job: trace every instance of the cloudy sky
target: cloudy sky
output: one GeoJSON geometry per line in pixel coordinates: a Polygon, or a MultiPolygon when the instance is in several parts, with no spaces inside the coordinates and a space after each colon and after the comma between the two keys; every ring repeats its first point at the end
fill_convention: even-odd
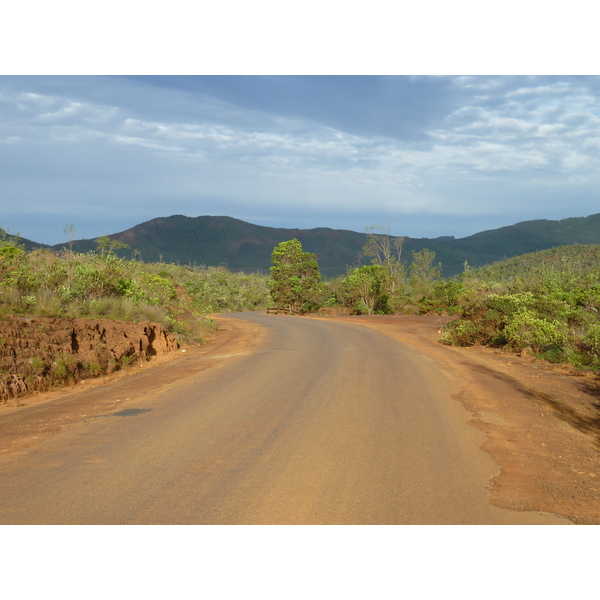
{"type": "Polygon", "coordinates": [[[463,236],[529,219],[586,216],[600,211],[600,78],[583,76],[103,76],[0,76],[0,181],[1,226],[30,239],[51,244],[65,242],[64,226],[73,222],[80,238],[117,232],[156,217],[173,215],[227,215],[261,225],[295,228],[328,227],[363,231],[367,225],[390,222],[393,234],[415,237],[463,236]]]}

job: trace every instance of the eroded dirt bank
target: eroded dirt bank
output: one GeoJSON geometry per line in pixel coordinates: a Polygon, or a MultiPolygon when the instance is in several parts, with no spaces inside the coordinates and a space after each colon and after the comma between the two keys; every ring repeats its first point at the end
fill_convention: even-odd
{"type": "Polygon", "coordinates": [[[496,506],[515,510],[548,512],[564,516],[579,524],[600,524],[600,379],[596,376],[505,352],[478,347],[466,348],[447,347],[437,343],[445,320],[437,317],[375,316],[371,317],[328,317],[362,324],[408,344],[446,366],[456,378],[461,390],[456,397],[473,415],[470,423],[484,432],[487,438],[482,447],[499,466],[499,472],[488,484],[490,502],[496,506]]]}
{"type": "Polygon", "coordinates": [[[179,345],[175,337],[158,324],[125,322],[106,319],[99,320],[12,316],[6,316],[0,322],[0,402],[16,399],[36,391],[48,390],[56,386],[114,372],[135,362],[144,362],[150,357],[165,354],[178,349],[179,345]]]}
{"type": "Polygon", "coordinates": [[[72,385],[42,392],[36,392],[20,397],[18,402],[0,403],[0,458],[22,451],[39,443],[76,424],[97,416],[111,414],[126,409],[129,402],[141,397],[156,394],[176,380],[223,364],[223,357],[249,352],[259,344],[264,331],[256,325],[214,316],[220,329],[201,346],[185,346],[176,351],[156,355],[149,361],[136,361],[127,369],[90,379],[83,379],[72,385]]]}

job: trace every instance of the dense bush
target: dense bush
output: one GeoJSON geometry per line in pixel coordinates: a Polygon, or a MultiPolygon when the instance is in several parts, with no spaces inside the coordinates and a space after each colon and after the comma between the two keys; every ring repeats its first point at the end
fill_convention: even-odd
{"type": "MultiPolygon", "coordinates": [[[[325,305],[343,307],[352,314],[382,314],[399,313],[423,314],[431,312],[447,312],[449,305],[455,305],[458,296],[462,291],[462,284],[455,282],[444,282],[440,280],[440,265],[434,265],[435,253],[427,249],[418,252],[413,252],[413,260],[409,268],[396,257],[391,257],[387,251],[375,257],[370,265],[363,265],[349,270],[346,276],[325,283],[324,288],[325,305]]],[[[379,241],[385,251],[390,245],[379,241]]]]}
{"type": "Polygon", "coordinates": [[[265,309],[268,298],[267,277],[257,274],[232,273],[223,268],[189,267],[160,263],[148,264],[116,257],[113,252],[79,254],[69,251],[58,253],[47,250],[27,252],[11,243],[4,242],[0,247],[0,314],[27,314],[44,316],[101,317],[140,321],[147,320],[158,322],[183,338],[198,339],[211,322],[204,317],[205,313],[265,309]]]}
{"type": "Polygon", "coordinates": [[[301,243],[296,238],[282,242],[275,247],[272,253],[273,266],[269,269],[271,276],[268,283],[271,300],[276,309],[297,312],[307,312],[318,308],[322,293],[322,285],[316,254],[303,251],[301,243]]]}
{"type": "Polygon", "coordinates": [[[355,269],[344,281],[342,296],[344,304],[350,309],[351,314],[387,314],[391,312],[387,292],[389,288],[389,272],[383,265],[373,264],[355,269]]]}
{"type": "Polygon", "coordinates": [[[580,366],[600,368],[600,254],[597,247],[576,245],[535,253],[479,269],[463,276],[462,285],[466,291],[461,302],[459,297],[459,319],[449,325],[441,341],[449,344],[468,345],[477,344],[505,347],[512,350],[527,348],[542,358],[556,362],[567,362],[580,366]]]}

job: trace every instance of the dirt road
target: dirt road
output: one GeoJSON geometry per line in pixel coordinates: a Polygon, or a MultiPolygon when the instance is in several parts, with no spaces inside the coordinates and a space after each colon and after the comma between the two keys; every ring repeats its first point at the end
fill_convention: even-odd
{"type": "Polygon", "coordinates": [[[424,524],[567,523],[567,519],[544,513],[507,510],[489,503],[487,482],[498,473],[498,465],[480,448],[488,433],[466,423],[473,415],[455,399],[463,391],[460,374],[414,344],[406,345],[356,322],[245,314],[237,324],[229,320],[230,338],[131,377],[41,403],[32,402],[0,416],[3,455],[0,459],[0,523],[119,524],[424,524]]]}

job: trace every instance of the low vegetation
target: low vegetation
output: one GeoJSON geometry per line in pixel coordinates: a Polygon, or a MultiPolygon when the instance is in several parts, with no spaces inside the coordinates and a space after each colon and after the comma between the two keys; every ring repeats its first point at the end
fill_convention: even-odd
{"type": "Polygon", "coordinates": [[[600,369],[600,245],[571,245],[529,254],[472,271],[467,269],[456,282],[460,287],[454,312],[459,318],[450,325],[443,338],[444,343],[462,345],[479,344],[494,347],[502,347],[515,351],[527,350],[531,354],[552,362],[568,363],[583,368],[600,369]]]}
{"type": "Polygon", "coordinates": [[[158,323],[185,341],[199,341],[213,325],[207,313],[265,309],[268,298],[267,277],[258,274],[233,273],[222,267],[188,267],[162,263],[148,263],[116,257],[114,249],[100,237],[96,252],[78,253],[66,250],[60,252],[44,249],[27,252],[15,242],[16,238],[5,235],[0,240],[0,315],[28,315],[58,317],[110,318],[131,321],[150,321],[158,323]]]}
{"type": "Polygon", "coordinates": [[[323,291],[323,305],[327,307],[342,307],[351,314],[424,314],[436,308],[446,307],[454,285],[447,286],[441,278],[441,265],[435,262],[435,253],[427,248],[411,252],[411,259],[409,263],[403,260],[404,238],[394,238],[389,235],[389,230],[382,226],[368,227],[367,242],[363,250],[363,256],[372,262],[368,265],[358,265],[349,269],[344,277],[338,277],[327,282],[323,291]]]}
{"type": "Polygon", "coordinates": [[[163,263],[148,263],[116,256],[115,246],[100,237],[95,251],[82,253],[41,249],[27,251],[6,234],[0,239],[0,315],[25,315],[103,318],[157,322],[184,341],[199,341],[213,324],[207,314],[272,308],[293,312],[312,312],[325,308],[351,314],[445,314],[457,317],[445,328],[442,343],[460,345],[483,345],[531,354],[549,361],[569,363],[581,368],[600,369],[600,246],[575,244],[528,254],[473,270],[465,261],[462,274],[444,279],[434,251],[424,248],[404,256],[404,239],[390,236],[387,228],[377,225],[368,229],[363,253],[345,275],[322,281],[316,254],[304,252],[297,238],[279,243],[273,251],[270,278],[258,273],[231,272],[225,267],[185,266],[163,263]]]}

